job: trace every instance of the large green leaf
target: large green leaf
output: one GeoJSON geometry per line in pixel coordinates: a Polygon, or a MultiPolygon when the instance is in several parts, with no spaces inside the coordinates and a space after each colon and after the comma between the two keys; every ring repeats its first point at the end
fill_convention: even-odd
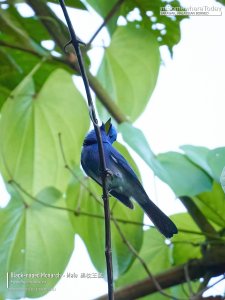
{"type": "Polygon", "coordinates": [[[84,100],[73,84],[71,76],[66,72],[62,70],[57,70],[50,76],[39,93],[35,95],[34,84],[32,78],[32,74],[28,75],[12,93],[2,109],[2,114],[0,122],[0,139],[1,147],[0,151],[1,165],[1,170],[6,181],[12,177],[23,186],[24,189],[33,194],[50,185],[54,186],[63,192],[68,184],[69,173],[65,168],[60,147],[58,134],[61,133],[63,146],[66,158],[69,164],[79,164],[80,160],[80,153],[84,135],[89,125],[87,110],[84,100]]]}
{"type": "MultiPolygon", "coordinates": [[[[81,236],[87,248],[93,263],[99,272],[106,274],[104,248],[105,250],[104,231],[104,213],[101,196],[102,194],[102,189],[94,182],[90,179],[85,179],[82,174],[77,173],[79,180],[75,179],[73,181],[69,187],[67,193],[68,207],[72,208],[76,211],[75,216],[71,215],[71,219],[73,223],[75,232],[81,236]],[[101,216],[101,218],[96,217],[92,217],[89,215],[94,215],[101,216]],[[83,215],[81,212],[88,213],[88,215],[83,215]]],[[[132,254],[124,243],[113,221],[111,221],[112,246],[113,262],[114,278],[118,278],[121,274],[125,272],[132,262],[134,258],[132,254]]],[[[122,220],[141,223],[143,219],[143,211],[135,204],[135,210],[131,210],[112,197],[109,198],[110,206],[113,212],[114,217],[122,220]]],[[[118,224],[122,232],[137,251],[140,249],[142,242],[142,238],[143,230],[141,225],[129,224],[118,222],[118,224]]],[[[136,171],[137,168],[125,148],[117,143],[116,147],[126,158],[136,171]]]]}
{"type": "Polygon", "coordinates": [[[212,171],[207,161],[207,157],[210,151],[209,149],[205,147],[188,145],[184,145],[180,147],[183,150],[187,157],[197,165],[201,167],[204,170],[212,177],[212,171]]]}
{"type": "MultiPolygon", "coordinates": [[[[104,252],[105,246],[104,235],[105,237],[103,207],[96,200],[96,198],[101,201],[102,190],[98,185],[89,179],[81,179],[86,186],[85,188],[78,182],[74,181],[70,186],[67,192],[68,202],[68,206],[75,209],[79,213],[71,216],[74,227],[75,233],[79,234],[83,240],[87,248],[92,261],[98,271],[103,273],[106,277],[105,260],[104,252]],[[102,216],[101,218],[95,217],[91,217],[90,215],[102,216]],[[82,212],[90,214],[86,216],[82,214],[82,212]]],[[[125,272],[132,262],[134,258],[132,254],[122,240],[113,222],[111,220],[111,225],[112,247],[114,278],[118,278],[121,274],[125,272]]],[[[113,210],[114,217],[127,221],[138,222],[142,222],[143,217],[143,213],[139,207],[135,207],[135,211],[132,211],[116,200],[112,197],[110,197],[110,204],[111,208],[116,204],[113,210]]],[[[139,250],[142,242],[142,227],[131,224],[118,223],[121,230],[128,240],[137,251],[139,250]]]]}
{"type": "Polygon", "coordinates": [[[150,147],[143,133],[140,129],[136,128],[131,124],[127,122],[122,123],[117,126],[119,130],[122,134],[123,139],[146,163],[155,173],[156,175],[160,177],[164,170],[163,169],[153,152],[150,147]]]}
{"type": "MultiPolygon", "coordinates": [[[[153,275],[163,272],[171,267],[171,263],[170,246],[166,245],[163,237],[154,229],[151,229],[144,232],[144,240],[142,248],[139,255],[145,262],[147,264],[148,268],[153,275]]],[[[137,258],[134,263],[130,269],[116,281],[116,287],[119,288],[130,285],[140,280],[147,279],[148,275],[137,258]]],[[[170,295],[178,297],[184,296],[183,290],[178,286],[171,288],[164,291],[170,295]]],[[[149,295],[140,299],[153,300],[163,300],[167,297],[158,293],[154,293],[153,295],[149,295]]]]}
{"type": "Polygon", "coordinates": [[[212,181],[210,177],[200,168],[196,165],[191,162],[186,156],[180,153],[174,152],[168,152],[166,153],[158,154],[158,158],[167,175],[166,182],[173,190],[177,196],[193,196],[198,194],[202,192],[211,190],[212,186],[212,181]]]}
{"type": "Polygon", "coordinates": [[[195,202],[206,216],[209,220],[213,221],[213,222],[221,227],[225,227],[225,196],[223,191],[219,183],[215,182],[214,181],[212,191],[205,192],[200,194],[193,198],[195,202]]]}
{"type": "Polygon", "coordinates": [[[225,165],[225,147],[221,147],[210,151],[207,157],[207,161],[212,171],[213,177],[217,182],[220,182],[220,178],[223,168],[225,165]]]}
{"type": "Polygon", "coordinates": [[[181,196],[185,195],[192,196],[196,195],[204,191],[210,190],[212,186],[211,178],[200,168],[195,164],[190,161],[186,156],[179,153],[173,152],[163,153],[157,156],[155,156],[150,147],[142,131],[136,128],[129,123],[125,122],[118,127],[122,134],[123,138],[128,144],[148,165],[160,179],[168,184],[177,196],[181,196]]]}
{"type": "Polygon", "coordinates": [[[201,251],[201,246],[205,239],[205,236],[200,234],[201,232],[198,227],[188,213],[181,213],[175,215],[171,218],[178,227],[178,234],[173,236],[172,240],[173,248],[172,246],[173,261],[175,265],[177,265],[185,263],[189,260],[199,258],[202,256],[201,251]],[[191,232],[183,232],[182,229],[187,231],[191,232]]]}
{"type": "MultiPolygon", "coordinates": [[[[119,27],[114,33],[109,47],[105,51],[104,57],[97,76],[102,84],[107,90],[124,114],[128,116],[133,121],[137,119],[143,111],[146,106],[155,87],[158,75],[160,61],[159,48],[154,36],[151,36],[147,30],[143,29],[134,29],[128,26],[126,27],[119,27]]],[[[98,103],[98,110],[102,119],[108,118],[108,114],[103,106],[98,103]]]]}
{"type": "MultiPolygon", "coordinates": [[[[14,196],[6,208],[0,211],[0,262],[1,266],[0,275],[0,293],[8,298],[35,297],[39,297],[47,293],[57,283],[60,277],[57,273],[62,274],[68,262],[74,247],[74,236],[71,224],[69,219],[68,212],[47,207],[34,201],[31,205],[25,205],[21,196],[17,192],[17,198],[14,192],[14,196]],[[12,277],[16,274],[24,274],[25,278],[20,278],[12,277]],[[6,285],[8,277],[8,289],[6,285]]],[[[52,205],[65,206],[65,200],[59,199],[60,193],[53,188],[49,188],[36,195],[38,199],[45,202],[51,202],[52,205]]]]}
{"type": "MultiPolygon", "coordinates": [[[[189,247],[191,243],[190,239],[194,238],[194,242],[202,242],[205,236],[201,236],[192,234],[186,234],[180,233],[172,238],[172,244],[165,243],[165,238],[156,230],[152,228],[144,232],[144,241],[139,255],[144,261],[153,275],[167,271],[175,263],[182,262],[182,255],[187,259],[196,257],[196,250],[193,246],[189,247]],[[187,243],[183,243],[187,239],[187,243]]],[[[138,259],[136,259],[130,269],[116,281],[116,286],[117,288],[125,286],[147,278],[148,276],[146,272],[138,259]]],[[[186,212],[185,214],[179,214],[172,217],[178,227],[185,229],[199,231],[197,227],[193,222],[186,212]]],[[[166,293],[178,298],[187,297],[184,292],[184,291],[180,285],[165,290],[166,293]]],[[[140,299],[163,300],[166,298],[158,292],[140,299]]],[[[194,285],[192,282],[192,286],[198,285],[197,281],[194,285]]],[[[197,250],[199,255],[199,246],[197,250]]]]}
{"type": "Polygon", "coordinates": [[[221,175],[220,179],[221,185],[225,193],[225,167],[224,167],[222,172],[221,175]]]}
{"type": "MultiPolygon", "coordinates": [[[[152,228],[144,232],[144,239],[142,247],[139,255],[147,264],[152,274],[156,274],[168,269],[171,267],[170,258],[170,251],[169,246],[165,244],[165,238],[155,229],[152,228]]],[[[149,277],[138,259],[136,259],[131,268],[123,275],[116,281],[116,286],[119,287],[126,285],[131,284],[147,277],[149,277]]]]}

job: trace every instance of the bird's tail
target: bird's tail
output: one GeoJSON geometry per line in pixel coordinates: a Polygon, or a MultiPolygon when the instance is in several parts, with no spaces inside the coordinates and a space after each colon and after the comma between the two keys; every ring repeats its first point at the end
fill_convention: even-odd
{"type": "Polygon", "coordinates": [[[172,222],[170,218],[163,213],[149,198],[145,192],[143,191],[145,195],[143,198],[143,194],[141,197],[134,197],[135,199],[139,204],[145,212],[156,227],[166,238],[170,238],[171,237],[178,232],[176,225],[172,222]],[[138,200],[141,199],[141,201],[138,200]]]}

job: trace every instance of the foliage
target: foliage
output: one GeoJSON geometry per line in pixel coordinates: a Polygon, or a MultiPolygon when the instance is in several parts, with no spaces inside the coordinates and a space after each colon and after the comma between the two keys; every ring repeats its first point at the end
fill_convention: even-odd
{"type": "MultiPolygon", "coordinates": [[[[101,189],[80,171],[80,155],[83,139],[90,126],[87,106],[83,97],[73,82],[71,74],[77,73],[74,54],[70,49],[68,54],[64,54],[63,47],[69,38],[66,27],[45,0],[38,1],[38,9],[35,0],[20,1],[8,0],[0,4],[0,62],[1,66],[0,83],[0,170],[11,198],[8,206],[0,210],[0,242],[1,284],[7,272],[63,274],[73,250],[74,234],[78,234],[84,241],[93,263],[98,271],[105,274],[103,211],[101,201],[101,189]],[[33,15],[29,16],[22,15],[20,8],[26,3],[33,11],[33,15]],[[43,46],[46,40],[53,41],[52,48],[48,49],[43,46]]],[[[140,177],[139,170],[125,147],[130,147],[137,153],[162,181],[169,185],[177,196],[189,196],[215,230],[221,233],[225,226],[224,211],[225,199],[219,180],[225,161],[224,148],[210,150],[206,148],[187,145],[181,147],[181,152],[160,153],[157,157],[151,149],[141,130],[134,127],[132,123],[141,115],[149,101],[157,82],[160,63],[160,45],[166,45],[172,54],[173,46],[180,41],[180,24],[182,17],[173,18],[160,15],[160,8],[166,5],[166,1],[124,0],[106,25],[110,36],[110,44],[104,51],[102,62],[95,78],[88,72],[89,80],[95,94],[98,112],[104,122],[110,113],[112,106],[125,115],[123,122],[119,122],[116,112],[112,116],[126,146],[116,143],[116,147],[126,158],[140,177]],[[125,22],[123,26],[117,26],[118,17],[124,18],[125,22]],[[111,96],[113,104],[108,101],[107,95],[111,96]],[[136,10],[136,18],[129,17],[136,10]]],[[[113,215],[127,240],[146,262],[153,275],[165,271],[172,267],[202,256],[202,246],[210,242],[204,232],[197,227],[188,213],[172,216],[181,233],[172,239],[169,245],[165,243],[164,238],[154,229],[143,230],[143,213],[137,206],[133,212],[111,197],[110,202],[113,215]]],[[[118,288],[147,277],[139,262],[124,242],[120,233],[112,219],[113,255],[114,277],[118,288]],[[138,274],[134,279],[133,273],[138,274]]],[[[55,286],[60,276],[46,280],[45,289],[39,289],[34,283],[34,278],[19,283],[19,290],[6,289],[5,285],[0,284],[0,298],[39,297],[55,286]]],[[[87,0],[88,5],[78,0],[69,1],[65,3],[70,7],[88,12],[90,6],[103,17],[107,15],[117,0],[105,1],[87,0]]],[[[176,297],[185,297],[181,284],[166,291],[176,297]]],[[[85,61],[92,63],[85,48],[82,48],[85,61]]],[[[147,299],[162,299],[162,295],[158,294],[147,299]]],[[[225,187],[224,170],[220,181],[225,187]]],[[[179,1],[171,1],[172,6],[179,6],[179,1]]],[[[47,2],[57,4],[57,0],[52,0],[47,2]]],[[[198,281],[192,285],[200,286],[198,281]]]]}

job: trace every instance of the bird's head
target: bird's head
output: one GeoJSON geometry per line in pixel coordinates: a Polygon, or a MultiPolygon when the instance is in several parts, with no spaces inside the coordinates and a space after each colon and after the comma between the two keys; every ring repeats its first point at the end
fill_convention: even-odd
{"type": "MultiPolygon", "coordinates": [[[[108,142],[112,144],[116,140],[117,136],[117,132],[115,128],[111,123],[111,118],[104,124],[103,122],[100,128],[102,138],[102,142],[108,142]]],[[[87,145],[96,144],[97,142],[96,134],[94,129],[90,131],[85,138],[83,145],[87,145]]]]}
{"type": "Polygon", "coordinates": [[[103,129],[105,132],[111,144],[112,144],[116,141],[117,137],[117,133],[116,128],[112,125],[111,121],[111,117],[105,124],[103,123],[101,127],[102,128],[103,126],[103,129]]]}

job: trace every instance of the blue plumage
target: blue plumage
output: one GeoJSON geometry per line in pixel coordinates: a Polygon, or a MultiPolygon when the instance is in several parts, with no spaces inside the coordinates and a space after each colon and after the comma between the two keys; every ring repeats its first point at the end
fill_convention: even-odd
{"type": "MultiPolygon", "coordinates": [[[[133,205],[130,199],[132,198],[136,200],[149,217],[159,231],[166,237],[171,237],[178,232],[174,223],[151,201],[145,191],[133,170],[125,159],[112,145],[117,137],[117,133],[115,127],[110,124],[108,130],[105,130],[105,126],[103,123],[100,129],[104,150],[106,165],[107,169],[109,169],[112,175],[108,177],[107,183],[107,187],[110,194],[122,202],[123,204],[132,209],[133,205]]],[[[99,162],[99,157],[97,141],[95,131],[93,130],[86,135],[84,142],[81,157],[81,163],[84,170],[88,176],[95,180],[98,184],[102,184],[99,162]]]]}

